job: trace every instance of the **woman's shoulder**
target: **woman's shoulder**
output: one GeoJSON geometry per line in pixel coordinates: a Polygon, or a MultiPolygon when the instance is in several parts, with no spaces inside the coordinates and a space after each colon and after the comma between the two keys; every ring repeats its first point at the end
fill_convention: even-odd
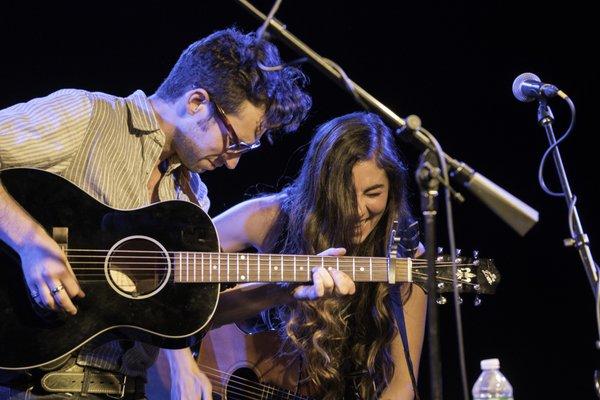
{"type": "Polygon", "coordinates": [[[274,193],[253,198],[242,203],[240,205],[246,213],[254,217],[271,219],[277,216],[281,210],[287,196],[283,193],[274,193]]]}

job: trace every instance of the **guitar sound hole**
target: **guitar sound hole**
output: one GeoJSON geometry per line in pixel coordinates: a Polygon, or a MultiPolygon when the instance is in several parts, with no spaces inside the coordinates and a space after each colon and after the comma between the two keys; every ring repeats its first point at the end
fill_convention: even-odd
{"type": "Polygon", "coordinates": [[[170,268],[168,253],[159,243],[149,238],[137,236],[125,239],[115,245],[111,250],[105,265],[105,271],[110,284],[118,292],[127,297],[136,298],[143,298],[148,297],[161,289],[168,279],[170,268]]]}
{"type": "Polygon", "coordinates": [[[251,368],[239,368],[231,375],[227,383],[226,396],[226,400],[241,400],[266,398],[270,397],[263,397],[263,385],[259,383],[258,377],[251,368]]]}

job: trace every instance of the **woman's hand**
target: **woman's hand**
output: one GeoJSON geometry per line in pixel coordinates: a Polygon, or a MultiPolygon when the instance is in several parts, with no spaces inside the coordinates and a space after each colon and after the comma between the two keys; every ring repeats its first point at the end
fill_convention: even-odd
{"type": "MultiPolygon", "coordinates": [[[[355,293],[356,289],[355,285],[351,278],[346,274],[336,269],[327,269],[323,267],[315,267],[312,271],[312,275],[313,281],[312,285],[302,285],[293,289],[292,294],[296,300],[315,300],[332,296],[338,296],[351,295],[355,293]]],[[[343,256],[347,251],[343,248],[330,248],[318,254],[320,256],[343,256]]]]}

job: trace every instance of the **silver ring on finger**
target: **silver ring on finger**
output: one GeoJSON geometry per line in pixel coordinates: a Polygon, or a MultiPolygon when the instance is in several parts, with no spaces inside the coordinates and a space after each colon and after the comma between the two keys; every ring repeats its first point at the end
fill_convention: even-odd
{"type": "Polygon", "coordinates": [[[64,288],[62,284],[60,284],[55,287],[56,288],[51,289],[52,296],[53,295],[54,295],[63,290],[64,290],[64,288]]]}
{"type": "Polygon", "coordinates": [[[30,294],[33,300],[34,299],[39,298],[40,294],[37,290],[32,290],[31,289],[30,294]]]}

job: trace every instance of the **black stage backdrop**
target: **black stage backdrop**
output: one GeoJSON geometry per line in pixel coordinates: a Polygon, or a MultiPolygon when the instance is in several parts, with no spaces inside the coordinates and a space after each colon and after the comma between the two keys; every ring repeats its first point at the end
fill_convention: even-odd
{"type": "MultiPolygon", "coordinates": [[[[517,102],[511,93],[512,80],[522,72],[532,72],[566,91],[578,106],[578,124],[572,136],[562,145],[562,154],[583,223],[599,259],[600,224],[592,209],[600,198],[593,182],[597,169],[594,163],[597,109],[596,90],[600,90],[597,56],[592,36],[597,22],[591,9],[572,1],[549,6],[548,2],[455,2],[451,5],[428,2],[403,2],[285,1],[277,17],[286,23],[289,30],[322,55],[338,62],[351,78],[401,116],[417,113],[449,154],[465,162],[541,212],[540,221],[525,237],[520,237],[467,192],[465,205],[454,205],[458,246],[466,250],[478,249],[483,257],[494,258],[503,278],[497,293],[475,308],[469,299],[462,305],[469,387],[479,374],[479,359],[498,357],[518,399],[563,398],[593,398],[592,374],[597,360],[593,295],[576,250],[564,248],[561,242],[568,234],[565,200],[544,195],[537,182],[538,163],[547,144],[545,133],[536,123],[536,106],[517,102]]],[[[258,28],[258,22],[233,0],[214,2],[147,1],[143,2],[79,2],[71,4],[20,2],[4,2],[0,15],[2,70],[0,81],[0,108],[70,86],[125,96],[139,88],[149,94],[154,91],[187,44],[216,30],[234,24],[246,31],[258,28]]],[[[315,103],[309,118],[299,132],[281,138],[276,145],[245,156],[235,171],[221,170],[203,175],[211,191],[213,216],[257,192],[275,190],[295,176],[306,144],[317,125],[333,117],[359,109],[350,96],[310,65],[305,65],[315,103]]],[[[443,358],[444,399],[461,398],[453,312],[448,304],[440,312],[443,358]]],[[[569,116],[565,103],[554,101],[557,135],[565,130],[569,116]]],[[[429,374],[425,350],[419,377],[423,398],[428,398],[429,374]]],[[[419,153],[402,144],[412,172],[419,153]]],[[[547,180],[558,190],[554,169],[550,163],[547,180]]],[[[285,60],[297,57],[280,43],[285,60]]],[[[261,0],[256,4],[266,12],[272,3],[261,0]]],[[[440,219],[440,241],[446,236],[440,219]]]]}

